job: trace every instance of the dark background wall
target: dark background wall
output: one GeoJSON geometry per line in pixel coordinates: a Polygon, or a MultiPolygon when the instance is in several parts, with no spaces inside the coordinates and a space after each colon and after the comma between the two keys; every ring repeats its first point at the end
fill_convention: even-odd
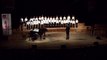
{"type": "Polygon", "coordinates": [[[87,1],[81,0],[35,0],[37,1],[33,0],[29,0],[25,1],[27,0],[20,1],[18,0],[16,3],[17,10],[21,12],[18,14],[30,15],[34,16],[32,15],[38,15],[38,16],[42,15],[53,16],[60,15],[58,16],[67,15],[76,15],[78,17],[84,18],[82,17],[86,16],[87,8],[87,1]]]}
{"type": "Polygon", "coordinates": [[[24,17],[29,16],[29,17],[38,16],[44,15],[49,16],[61,16],[74,15],[78,18],[80,22],[84,22],[88,24],[97,23],[106,23],[107,17],[107,5],[106,3],[107,1],[93,0],[0,0],[0,8],[1,6],[0,12],[3,13],[12,13],[12,24],[13,28],[17,28],[19,24],[20,17],[24,17]]]}
{"type": "Polygon", "coordinates": [[[105,0],[101,1],[103,0],[88,0],[88,20],[91,22],[101,24],[107,24],[106,20],[107,22],[107,1],[105,0]]]}
{"type": "Polygon", "coordinates": [[[12,22],[13,22],[12,24],[13,28],[17,28],[19,24],[20,17],[23,17],[30,16],[28,17],[39,16],[43,15],[48,16],[63,16],[74,15],[81,21],[79,22],[83,22],[86,21],[87,17],[87,1],[85,0],[0,0],[1,2],[1,9],[2,7],[1,12],[4,13],[12,13],[12,22]]]}

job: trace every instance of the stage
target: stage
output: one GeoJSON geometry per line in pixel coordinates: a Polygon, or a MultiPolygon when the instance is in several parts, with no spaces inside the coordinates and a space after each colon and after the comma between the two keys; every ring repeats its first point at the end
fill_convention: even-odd
{"type": "Polygon", "coordinates": [[[23,32],[23,33],[19,31],[20,32],[17,32],[11,36],[8,37],[8,41],[1,42],[0,44],[0,48],[13,49],[27,49],[32,48],[32,45],[36,45],[37,47],[34,48],[41,49],[60,49],[62,45],[66,45],[66,48],[70,49],[75,48],[80,48],[85,47],[94,46],[94,42],[98,42],[100,46],[101,45],[106,45],[107,43],[107,39],[103,37],[100,37],[103,39],[100,40],[96,39],[96,36],[91,36],[90,34],[79,32],[70,32],[70,39],[68,40],[66,40],[66,37],[65,32],[47,32],[46,35],[46,39],[39,40],[41,39],[37,38],[39,39],[33,41],[28,39],[30,38],[28,37],[27,37],[25,32],[23,32]]]}

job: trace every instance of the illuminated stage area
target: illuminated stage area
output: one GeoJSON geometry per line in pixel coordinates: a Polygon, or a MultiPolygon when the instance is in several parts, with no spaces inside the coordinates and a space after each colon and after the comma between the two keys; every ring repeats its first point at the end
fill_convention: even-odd
{"type": "MultiPolygon", "coordinates": [[[[95,31],[92,35],[92,27],[90,26],[86,26],[85,23],[80,23],[73,15],[72,18],[70,16],[64,17],[66,16],[62,17],[44,17],[42,16],[38,18],[33,17],[35,18],[30,18],[28,19],[27,17],[23,18],[21,18],[21,23],[18,29],[13,29],[12,35],[9,35],[8,37],[8,41],[4,42],[1,42],[0,45],[1,49],[3,47],[4,49],[4,47],[8,49],[27,49],[31,48],[44,49],[60,49],[62,45],[63,46],[67,46],[65,47],[69,49],[74,48],[79,48],[84,47],[95,46],[96,42],[99,45],[106,45],[107,43],[107,39],[105,37],[101,37],[101,39],[97,39],[96,36],[100,35],[99,32],[100,31],[95,30],[95,31]],[[40,33],[39,35],[40,30],[42,27],[46,29],[47,31],[45,33],[45,39],[44,36],[41,40],[40,35],[40,33]],[[66,39],[66,28],[69,23],[69,39],[66,39]],[[29,34],[33,31],[34,35],[33,36],[33,39],[31,35],[33,34],[29,34]],[[34,46],[36,47],[33,47],[34,46]]],[[[45,30],[41,30],[42,33],[45,30]]]]}
{"type": "Polygon", "coordinates": [[[30,18],[28,19],[27,17],[23,18],[21,18],[21,21],[20,30],[25,30],[23,29],[29,30],[37,28],[41,28],[39,27],[44,26],[46,28],[52,28],[59,27],[57,28],[62,27],[66,27],[66,24],[72,24],[70,26],[73,28],[77,28],[78,27],[78,23],[79,23],[78,19],[75,18],[75,16],[72,16],[72,19],[70,16],[64,17],[66,16],[63,17],[59,16],[61,17],[55,16],[57,17],[46,17],[40,16],[42,17],[36,17],[30,18]]]}
{"type": "Polygon", "coordinates": [[[102,38],[102,40],[95,39],[97,38],[94,36],[92,36],[86,33],[76,33],[70,32],[70,38],[71,39],[67,40],[66,41],[65,32],[47,32],[46,35],[46,39],[44,39],[40,40],[39,38],[33,41],[28,39],[30,38],[26,36],[22,36],[27,34],[25,33],[19,32],[15,32],[17,33],[13,35],[8,38],[9,40],[6,42],[2,42],[0,45],[1,48],[4,47],[8,49],[27,49],[32,48],[32,45],[36,45],[37,47],[34,48],[41,49],[60,49],[61,47],[61,45],[66,45],[66,48],[70,49],[75,48],[80,48],[85,47],[94,46],[94,42],[98,42],[100,44],[98,45],[103,45],[107,44],[107,39],[106,38],[102,38]]]}
{"type": "MultiPolygon", "coordinates": [[[[37,60],[39,57],[39,60],[60,60],[64,59],[68,60],[72,60],[73,57],[76,60],[82,58],[85,60],[87,60],[88,57],[89,59],[90,60],[98,60],[92,58],[96,57],[98,58],[103,57],[107,58],[106,56],[107,54],[107,21],[106,23],[107,17],[107,5],[106,0],[105,1],[93,0],[50,0],[1,0],[0,3],[0,16],[1,14],[0,21],[0,58],[5,60],[8,57],[8,60],[12,60],[9,58],[21,60],[19,59],[21,56],[21,59],[25,60],[29,58],[29,60],[37,60]],[[104,55],[105,53],[105,57],[104,55]]],[[[102,59],[100,60],[104,60],[104,58],[101,58],[102,59]]]]}
{"type": "Polygon", "coordinates": [[[57,17],[59,16],[53,17],[48,17],[44,16],[46,17],[42,16],[38,16],[40,17],[26,18],[28,17],[22,18],[21,19],[21,23],[20,21],[21,25],[20,23],[20,29],[19,27],[20,31],[29,31],[33,30],[34,32],[34,30],[38,32],[39,32],[39,29],[43,26],[46,30],[47,28],[48,32],[65,32],[65,31],[67,24],[70,24],[70,31],[75,32],[76,31],[80,32],[88,30],[87,29],[87,27],[89,27],[90,30],[91,27],[90,26],[85,26],[85,23],[79,23],[79,20],[74,16],[70,17],[72,16],[66,16],[68,17],[64,16],[61,16],[57,17]]]}
{"type": "MultiPolygon", "coordinates": [[[[57,18],[47,17],[31,18],[27,19],[29,18],[21,18],[21,24],[19,28],[17,29],[19,30],[14,29],[16,30],[13,29],[12,35],[9,35],[8,37],[8,41],[6,42],[2,42],[0,45],[0,47],[4,47],[8,49],[8,48],[11,49],[13,48],[18,49],[26,49],[33,48],[31,47],[39,49],[60,49],[62,45],[63,46],[67,46],[65,47],[69,49],[74,48],[78,48],[85,47],[94,46],[94,42],[95,44],[96,42],[100,45],[106,45],[107,43],[106,44],[107,39],[105,37],[101,37],[101,39],[96,39],[96,37],[98,34],[96,30],[93,34],[95,35],[92,35],[92,30],[91,26],[86,26],[85,23],[79,23],[78,19],[76,19],[73,15],[72,18],[69,16],[67,17],[55,17],[57,18]],[[44,37],[41,39],[39,33],[41,31],[39,30],[43,27],[48,30],[45,33],[45,40],[44,37]],[[70,24],[69,28],[70,28],[69,34],[69,38],[67,41],[66,36],[66,30],[67,24],[70,24]],[[30,33],[32,30],[34,34],[33,39],[32,36],[30,34],[30,33]],[[37,46],[35,47],[32,46],[37,46]]],[[[43,31],[45,30],[40,30],[42,31],[43,31]]]]}

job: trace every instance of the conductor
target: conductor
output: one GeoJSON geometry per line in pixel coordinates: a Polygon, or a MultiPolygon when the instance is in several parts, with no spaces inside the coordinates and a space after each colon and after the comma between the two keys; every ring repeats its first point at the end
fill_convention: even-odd
{"type": "Polygon", "coordinates": [[[70,23],[67,23],[66,26],[66,39],[69,39],[69,35],[70,27],[70,23]]]}

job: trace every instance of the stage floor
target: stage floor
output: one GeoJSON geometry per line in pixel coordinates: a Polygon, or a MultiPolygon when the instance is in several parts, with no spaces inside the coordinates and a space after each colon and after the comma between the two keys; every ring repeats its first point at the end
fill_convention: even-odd
{"type": "Polygon", "coordinates": [[[22,37],[22,33],[17,32],[17,33],[13,35],[8,37],[8,41],[4,41],[0,43],[0,47],[2,48],[13,49],[27,49],[32,48],[32,45],[37,45],[37,49],[60,49],[61,47],[61,45],[66,45],[66,48],[70,49],[74,48],[78,48],[85,47],[94,46],[93,42],[94,43],[95,42],[99,42],[99,45],[103,45],[107,44],[107,38],[104,38],[103,36],[102,40],[100,40],[96,39],[96,36],[91,36],[90,34],[77,32],[74,33],[70,32],[70,39],[68,40],[66,40],[66,37],[65,32],[47,32],[46,35],[46,39],[44,39],[40,40],[39,38],[36,40],[35,41],[29,40],[29,37],[23,36],[22,37]]]}

